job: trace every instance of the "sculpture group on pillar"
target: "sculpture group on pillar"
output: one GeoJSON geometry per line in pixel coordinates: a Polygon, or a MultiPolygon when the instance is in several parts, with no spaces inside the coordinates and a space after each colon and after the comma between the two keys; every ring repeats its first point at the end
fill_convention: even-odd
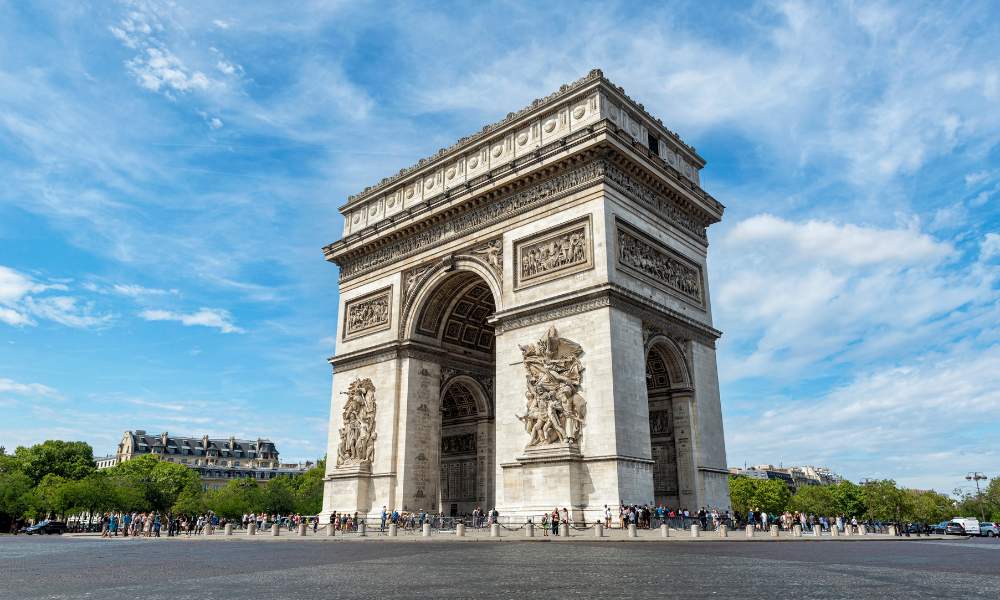
{"type": "Polygon", "coordinates": [[[375,388],[370,378],[353,380],[346,393],[347,397],[342,415],[343,426],[339,429],[340,443],[337,452],[336,466],[371,463],[374,457],[375,443],[377,436],[375,429],[375,415],[376,409],[375,388]]]}
{"type": "Polygon", "coordinates": [[[526,384],[527,414],[517,417],[523,422],[530,437],[528,447],[559,442],[575,443],[579,441],[585,417],[585,403],[580,391],[584,368],[579,359],[583,352],[581,345],[559,336],[554,326],[550,326],[547,334],[536,343],[520,347],[526,372],[526,384]]]}

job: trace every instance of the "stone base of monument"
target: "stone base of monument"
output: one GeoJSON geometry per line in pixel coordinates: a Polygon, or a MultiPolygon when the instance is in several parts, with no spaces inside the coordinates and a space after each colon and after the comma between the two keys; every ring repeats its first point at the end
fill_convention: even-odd
{"type": "Polygon", "coordinates": [[[371,475],[371,465],[366,462],[342,465],[335,468],[326,478],[327,482],[335,482],[335,485],[327,485],[326,490],[330,497],[325,500],[325,505],[343,508],[343,512],[350,513],[357,512],[361,514],[366,514],[370,512],[374,484],[371,475]]]}
{"type": "MultiPolygon", "coordinates": [[[[579,446],[572,442],[561,442],[527,447],[513,462],[501,465],[504,480],[509,483],[506,487],[516,495],[509,500],[516,506],[541,507],[567,507],[571,512],[570,517],[575,522],[586,521],[586,516],[581,510],[573,508],[587,505],[586,488],[589,482],[579,446]]],[[[514,518],[529,518],[535,513],[534,509],[524,514],[509,510],[505,513],[514,518]]]]}
{"type": "Polygon", "coordinates": [[[662,538],[668,538],[670,535],[670,529],[668,525],[663,523],[660,527],[660,533],[662,538]]]}

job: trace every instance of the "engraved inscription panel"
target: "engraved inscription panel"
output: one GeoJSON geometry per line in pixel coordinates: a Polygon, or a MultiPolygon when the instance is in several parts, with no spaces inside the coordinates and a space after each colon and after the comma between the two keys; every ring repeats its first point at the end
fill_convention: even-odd
{"type": "Polygon", "coordinates": [[[354,337],[358,337],[390,328],[391,310],[391,288],[386,288],[375,293],[346,303],[345,308],[345,320],[344,335],[345,339],[354,337]]]}
{"type": "Polygon", "coordinates": [[[592,268],[593,264],[591,225],[590,218],[588,217],[515,242],[516,272],[516,287],[522,288],[592,268]]]}
{"type": "Polygon", "coordinates": [[[658,287],[703,307],[704,297],[701,269],[692,262],[644,235],[632,230],[621,222],[617,222],[617,261],[621,267],[658,287]]]}

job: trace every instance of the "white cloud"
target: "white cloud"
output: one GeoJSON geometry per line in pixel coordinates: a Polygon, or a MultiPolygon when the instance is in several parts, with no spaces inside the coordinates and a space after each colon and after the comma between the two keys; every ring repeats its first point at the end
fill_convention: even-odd
{"type": "Polygon", "coordinates": [[[0,266],[0,321],[15,326],[37,325],[36,319],[48,320],[70,327],[81,328],[99,327],[110,322],[111,315],[96,314],[96,306],[91,302],[84,302],[75,297],[65,295],[55,296],[43,294],[51,290],[67,291],[68,287],[63,283],[48,284],[40,283],[30,276],[8,267],[0,266]]]}
{"type": "Polygon", "coordinates": [[[990,175],[989,171],[984,170],[972,173],[966,174],[964,178],[966,186],[972,187],[989,179],[990,175]]]}
{"type": "Polygon", "coordinates": [[[967,470],[988,470],[1000,456],[995,446],[977,430],[984,421],[993,421],[1000,405],[1000,344],[978,350],[959,344],[939,352],[930,353],[903,364],[865,370],[844,385],[816,399],[775,402],[760,408],[766,422],[767,435],[761,435],[761,415],[741,416],[727,419],[727,441],[731,462],[768,461],[779,455],[786,463],[831,463],[858,478],[865,476],[898,478],[916,485],[933,485],[940,491],[951,492],[954,484],[967,470]]]}
{"type": "Polygon", "coordinates": [[[224,309],[202,308],[192,313],[182,313],[164,310],[145,310],[140,313],[140,317],[148,321],[174,321],[179,322],[186,326],[202,326],[219,329],[223,333],[244,333],[244,330],[234,325],[230,313],[224,309]]]}
{"type": "Polygon", "coordinates": [[[227,29],[230,27],[230,23],[226,21],[220,19],[216,19],[212,21],[213,25],[221,29],[227,29]]]}
{"type": "Polygon", "coordinates": [[[183,92],[194,90],[204,90],[209,87],[210,81],[204,73],[187,69],[180,59],[167,49],[159,48],[145,48],[145,57],[141,54],[126,63],[127,67],[136,77],[141,86],[152,91],[159,91],[163,88],[183,92]]]}
{"type": "Polygon", "coordinates": [[[989,260],[1000,255],[1000,234],[990,232],[985,235],[980,246],[980,260],[989,260]]]}
{"type": "Polygon", "coordinates": [[[956,249],[915,229],[890,229],[814,220],[799,223],[768,215],[758,215],[736,225],[715,247],[713,274],[715,321],[726,334],[721,343],[726,362],[720,373],[728,381],[761,375],[779,380],[830,373],[845,361],[867,361],[895,353],[905,354],[940,337],[951,339],[978,331],[976,316],[990,312],[999,295],[991,286],[998,277],[997,270],[978,263],[967,266],[958,265],[956,249]]]}
{"type": "Polygon", "coordinates": [[[24,396],[31,396],[55,398],[61,397],[59,392],[51,387],[37,383],[20,383],[8,378],[0,378],[0,394],[5,393],[9,393],[24,396]]]}
{"type": "Polygon", "coordinates": [[[213,129],[219,129],[223,127],[223,123],[220,118],[212,117],[209,122],[209,126],[213,129]]]}

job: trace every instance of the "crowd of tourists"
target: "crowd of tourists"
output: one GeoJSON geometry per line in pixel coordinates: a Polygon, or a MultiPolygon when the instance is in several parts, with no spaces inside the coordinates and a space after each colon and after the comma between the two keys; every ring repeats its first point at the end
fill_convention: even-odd
{"type": "Polygon", "coordinates": [[[827,516],[821,516],[797,511],[793,512],[787,511],[781,514],[769,514],[762,510],[751,510],[747,512],[745,520],[738,520],[738,526],[750,525],[759,530],[767,530],[773,525],[777,525],[780,530],[791,530],[795,525],[799,525],[803,530],[811,530],[815,525],[819,525],[822,531],[829,531],[835,527],[841,532],[848,530],[852,533],[859,533],[862,529],[867,532],[878,533],[886,532],[890,523],[874,520],[860,520],[855,516],[849,518],[843,515],[827,516]]]}
{"type": "Polygon", "coordinates": [[[210,512],[202,515],[190,515],[154,512],[122,512],[104,513],[100,518],[101,537],[172,537],[182,535],[199,535],[211,530],[224,527],[228,524],[237,529],[247,529],[252,522],[257,529],[269,528],[274,524],[293,530],[303,523],[311,524],[314,532],[318,524],[317,517],[306,517],[298,514],[288,515],[257,513],[244,514],[241,519],[229,520],[210,512]]]}

